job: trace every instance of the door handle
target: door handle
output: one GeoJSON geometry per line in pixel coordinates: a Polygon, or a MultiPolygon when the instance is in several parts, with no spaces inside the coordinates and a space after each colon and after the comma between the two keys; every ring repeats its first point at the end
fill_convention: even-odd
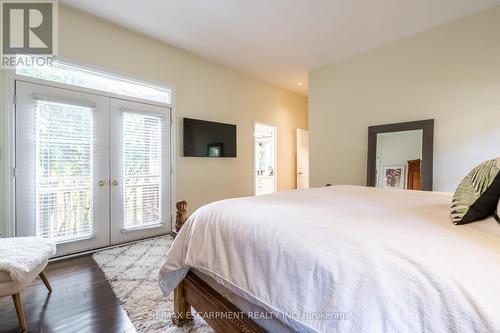
{"type": "Polygon", "coordinates": [[[303,173],[302,172],[298,172],[298,175],[302,175],[303,173]]]}
{"type": "Polygon", "coordinates": [[[116,180],[114,180],[113,183],[114,186],[116,186],[120,183],[116,180]]]}
{"type": "Polygon", "coordinates": [[[103,180],[99,180],[98,182],[98,186],[103,187],[105,183],[103,180]]]}

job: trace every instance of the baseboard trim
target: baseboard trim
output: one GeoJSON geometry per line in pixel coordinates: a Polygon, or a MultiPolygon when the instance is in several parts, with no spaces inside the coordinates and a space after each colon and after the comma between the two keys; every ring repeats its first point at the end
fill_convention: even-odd
{"type": "Polygon", "coordinates": [[[149,237],[144,238],[128,242],[102,247],[97,248],[79,252],[65,255],[57,256],[50,259],[49,258],[49,263],[51,262],[55,262],[68,259],[73,258],[84,256],[95,253],[100,251],[119,247],[121,246],[134,244],[145,240],[158,238],[163,237],[168,235],[172,235],[169,233],[171,232],[163,234],[157,236],[149,237]]]}

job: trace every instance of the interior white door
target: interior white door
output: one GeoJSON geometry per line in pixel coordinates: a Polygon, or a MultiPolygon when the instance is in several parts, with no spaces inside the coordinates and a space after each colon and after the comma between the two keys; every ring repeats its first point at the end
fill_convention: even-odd
{"type": "Polygon", "coordinates": [[[108,245],[109,241],[109,161],[109,100],[105,97],[42,85],[16,81],[16,161],[15,166],[16,204],[16,235],[46,237],[57,241],[57,255],[82,251],[108,245]]]}
{"type": "Polygon", "coordinates": [[[297,188],[300,189],[309,188],[309,138],[308,131],[300,129],[297,129],[297,188]]]}
{"type": "Polygon", "coordinates": [[[111,173],[111,242],[114,244],[164,234],[171,230],[172,212],[172,203],[170,189],[170,175],[171,171],[170,152],[170,125],[171,117],[169,108],[116,99],[110,99],[110,113],[111,153],[110,157],[111,173]]]}

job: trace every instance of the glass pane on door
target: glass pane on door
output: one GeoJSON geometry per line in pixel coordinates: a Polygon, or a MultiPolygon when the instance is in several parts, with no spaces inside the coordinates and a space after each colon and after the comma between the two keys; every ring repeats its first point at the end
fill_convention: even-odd
{"type": "Polygon", "coordinates": [[[40,99],[35,99],[35,143],[36,165],[35,178],[36,200],[36,236],[64,241],[87,237],[93,235],[93,208],[94,132],[94,108],[89,106],[83,106],[40,99]]]}
{"type": "Polygon", "coordinates": [[[123,192],[124,228],[131,228],[159,224],[161,220],[161,202],[162,138],[162,117],[138,113],[122,112],[122,121],[123,176],[124,182],[123,192]]]}

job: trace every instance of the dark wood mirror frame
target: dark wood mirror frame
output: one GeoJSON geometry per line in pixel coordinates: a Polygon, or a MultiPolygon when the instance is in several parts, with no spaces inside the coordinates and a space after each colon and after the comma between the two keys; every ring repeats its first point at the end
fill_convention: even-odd
{"type": "Polygon", "coordinates": [[[423,130],[422,155],[422,190],[427,191],[433,191],[433,155],[434,119],[429,119],[427,120],[372,126],[368,127],[368,147],[367,170],[367,186],[371,186],[374,187],[376,183],[376,161],[377,139],[377,135],[381,133],[399,132],[402,131],[419,130],[423,130]]]}

